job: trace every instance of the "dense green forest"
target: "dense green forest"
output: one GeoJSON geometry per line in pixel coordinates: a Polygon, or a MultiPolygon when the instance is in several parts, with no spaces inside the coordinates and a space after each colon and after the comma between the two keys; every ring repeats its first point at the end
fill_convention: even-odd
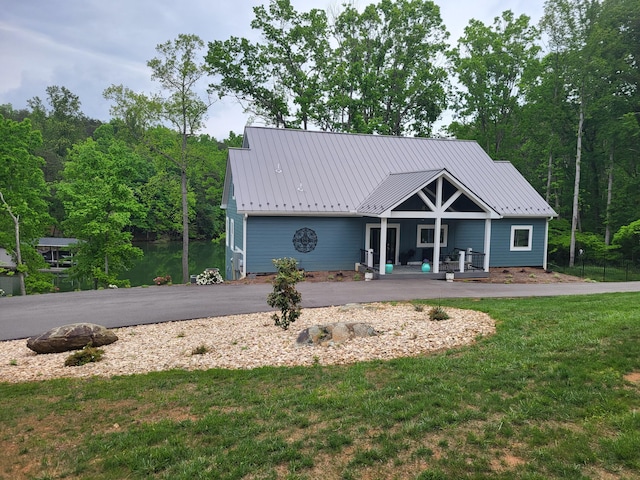
{"type": "Polygon", "coordinates": [[[183,266],[188,256],[188,239],[211,239],[224,234],[224,214],[219,208],[228,146],[241,146],[241,132],[230,132],[227,139],[215,139],[202,133],[212,98],[232,97],[240,101],[248,114],[276,127],[409,136],[441,135],[476,140],[494,159],[511,161],[560,214],[552,223],[550,253],[556,261],[573,263],[578,249],[636,259],[640,251],[640,91],[640,0],[547,0],[542,20],[535,26],[527,16],[506,10],[489,25],[472,19],[459,39],[451,41],[436,4],[426,0],[384,0],[359,9],[349,3],[330,13],[317,9],[298,13],[288,0],[271,0],[268,6],[255,6],[251,27],[261,35],[259,43],[243,38],[211,39],[208,44],[194,35],[182,35],[156,47],[157,56],[147,62],[152,79],[159,84],[159,93],[135,92],[123,85],[105,85],[103,96],[112,103],[112,119],[92,119],[83,115],[80,98],[63,86],[49,86],[43,96],[28,100],[26,109],[15,110],[12,105],[0,105],[0,244],[19,257],[18,273],[26,273],[28,291],[44,290],[46,282],[39,283],[34,242],[42,235],[65,235],[83,239],[76,274],[95,278],[100,284],[115,283],[115,276],[139,254],[131,240],[169,238],[183,240],[183,266]],[[448,124],[436,131],[447,111],[454,112],[448,124]]]}

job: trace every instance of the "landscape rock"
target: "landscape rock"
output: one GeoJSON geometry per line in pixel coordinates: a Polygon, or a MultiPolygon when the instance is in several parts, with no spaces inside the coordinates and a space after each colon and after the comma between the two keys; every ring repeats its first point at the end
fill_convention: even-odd
{"type": "Polygon", "coordinates": [[[111,344],[118,340],[117,335],[112,331],[100,325],[89,323],[76,323],[57,327],[39,335],[31,337],[27,340],[27,347],[37,353],[58,353],[73,350],[81,349],[90,344],[95,347],[111,344]]]}
{"type": "Polygon", "coordinates": [[[334,324],[312,326],[301,331],[297,337],[296,344],[302,346],[320,345],[324,346],[336,344],[340,344],[357,337],[369,337],[378,335],[376,331],[371,325],[363,323],[349,323],[339,322],[334,324]]]}

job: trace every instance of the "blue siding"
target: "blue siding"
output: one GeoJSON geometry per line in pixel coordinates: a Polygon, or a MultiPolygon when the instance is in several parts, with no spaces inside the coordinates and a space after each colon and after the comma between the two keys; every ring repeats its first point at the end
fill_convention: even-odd
{"type": "Polygon", "coordinates": [[[275,271],[272,260],[276,258],[291,257],[297,259],[301,268],[310,271],[319,271],[352,270],[360,258],[360,250],[364,245],[364,220],[359,218],[289,217],[252,217],[247,219],[247,273],[262,273],[275,271]],[[304,227],[314,230],[317,236],[317,244],[313,252],[301,253],[294,248],[293,239],[295,232],[304,227]]]}
{"type": "MultiPolygon", "coordinates": [[[[485,222],[484,220],[477,220],[459,221],[459,220],[455,222],[454,234],[455,234],[454,240],[455,242],[453,246],[460,249],[465,250],[469,248],[476,252],[485,252],[484,238],[485,222]]],[[[449,231],[451,236],[451,225],[449,231]]]]}
{"type": "MultiPolygon", "coordinates": [[[[232,269],[233,249],[246,251],[243,244],[243,215],[237,212],[237,204],[233,192],[233,182],[231,182],[231,192],[229,196],[226,212],[226,219],[227,225],[230,229],[233,222],[233,232],[229,231],[226,232],[225,267],[225,279],[229,280],[234,278],[232,269]]],[[[240,270],[240,266],[235,264],[236,276],[240,270]]]]}
{"type": "Polygon", "coordinates": [[[541,267],[544,265],[544,255],[545,227],[546,219],[509,218],[492,222],[491,241],[491,250],[490,267],[522,266],[541,267]],[[529,225],[533,226],[532,239],[532,247],[531,251],[510,251],[511,231],[511,225],[527,226],[529,225]]]}

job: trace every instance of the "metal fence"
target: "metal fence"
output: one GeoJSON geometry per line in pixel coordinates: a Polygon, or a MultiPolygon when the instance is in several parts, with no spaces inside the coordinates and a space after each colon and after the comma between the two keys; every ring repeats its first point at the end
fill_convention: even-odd
{"type": "Polygon", "coordinates": [[[549,269],[563,273],[581,277],[582,278],[605,282],[626,281],[640,281],[640,262],[629,260],[615,260],[604,258],[597,258],[582,256],[576,259],[573,267],[550,263],[549,269]]]}

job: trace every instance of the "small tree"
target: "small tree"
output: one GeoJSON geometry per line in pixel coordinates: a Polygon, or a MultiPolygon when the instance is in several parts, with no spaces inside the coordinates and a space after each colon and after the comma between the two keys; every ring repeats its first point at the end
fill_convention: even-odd
{"type": "Polygon", "coordinates": [[[268,295],[267,300],[268,305],[280,309],[281,315],[274,313],[272,317],[275,321],[275,326],[280,326],[283,330],[287,330],[290,324],[296,321],[299,317],[301,313],[300,304],[302,297],[300,293],[295,289],[295,284],[303,279],[303,274],[297,268],[297,261],[293,258],[283,258],[279,259],[274,259],[273,262],[278,272],[273,281],[273,292],[268,295]]]}

